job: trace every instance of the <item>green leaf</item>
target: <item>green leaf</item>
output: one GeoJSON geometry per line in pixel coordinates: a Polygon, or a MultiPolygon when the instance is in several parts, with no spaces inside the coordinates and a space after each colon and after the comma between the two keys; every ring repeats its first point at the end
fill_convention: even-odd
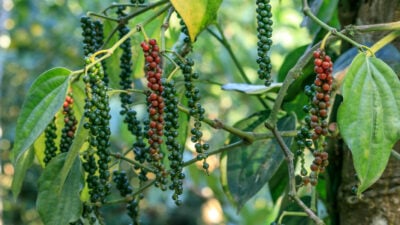
{"type": "Polygon", "coordinates": [[[17,122],[15,144],[12,152],[14,161],[17,161],[34,142],[44,130],[64,102],[68,87],[68,79],[71,72],[67,69],[63,68],[53,68],[53,69],[46,71],[37,78],[29,90],[17,122]]]}
{"type": "Polygon", "coordinates": [[[215,21],[217,16],[217,12],[223,0],[172,0],[170,1],[185,23],[188,29],[189,35],[192,42],[194,42],[197,35],[204,29],[209,25],[215,21]]]}
{"type": "Polygon", "coordinates": [[[338,117],[338,123],[342,137],[351,150],[353,156],[354,166],[359,180],[358,195],[372,185],[382,174],[388,162],[391,150],[396,141],[400,139],[400,82],[397,76],[389,66],[379,59],[367,56],[361,53],[356,56],[351,65],[343,82],[342,91],[344,102],[339,106],[338,117]]]}
{"type": "Polygon", "coordinates": [[[12,183],[12,187],[11,187],[13,194],[14,198],[17,198],[21,190],[21,189],[26,172],[31,165],[32,165],[34,158],[34,152],[32,149],[28,149],[30,150],[24,152],[21,157],[18,158],[15,164],[15,173],[13,177],[12,183]]]}
{"type": "MultiPolygon", "coordinates": [[[[275,139],[271,137],[271,139],[262,140],[255,142],[251,145],[238,147],[230,151],[224,156],[222,158],[222,163],[221,170],[224,188],[237,205],[239,210],[251,198],[265,185],[276,172],[283,161],[284,157],[279,145],[275,139]],[[224,162],[226,166],[224,167],[224,162]]],[[[260,115],[254,115],[246,119],[239,122],[236,126],[245,130],[250,131],[265,130],[263,123],[269,113],[264,111],[264,113],[260,115]]],[[[279,120],[277,126],[280,131],[295,129],[296,118],[292,115],[283,117],[279,120]]],[[[285,143],[290,146],[293,138],[284,138],[285,143]]],[[[232,141],[235,141],[233,137],[232,141]]]]}
{"type": "Polygon", "coordinates": [[[291,68],[293,68],[296,64],[300,58],[304,53],[308,47],[308,45],[304,45],[295,49],[286,55],[286,56],[278,72],[277,79],[278,82],[283,82],[291,68]]]}
{"type": "Polygon", "coordinates": [[[82,190],[84,182],[83,173],[79,157],[76,157],[64,185],[60,188],[60,178],[59,174],[63,167],[66,157],[66,153],[62,153],[52,159],[45,169],[38,182],[38,190],[39,190],[37,202],[37,209],[42,220],[45,225],[66,225],[79,219],[82,211],[82,204],[80,200],[80,191],[82,190]],[[60,192],[56,191],[61,188],[60,192]]]}

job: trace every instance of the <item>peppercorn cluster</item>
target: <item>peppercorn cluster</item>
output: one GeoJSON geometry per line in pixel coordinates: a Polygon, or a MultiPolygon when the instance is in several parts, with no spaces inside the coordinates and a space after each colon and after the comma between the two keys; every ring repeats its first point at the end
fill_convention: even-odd
{"type": "MultiPolygon", "coordinates": [[[[133,192],[132,186],[131,186],[129,182],[128,177],[125,171],[114,171],[113,174],[113,180],[116,184],[116,188],[119,190],[120,194],[122,197],[126,197],[132,194],[133,192]]],[[[135,198],[128,203],[126,207],[128,212],[128,214],[132,221],[132,224],[137,225],[139,225],[139,204],[140,196],[135,196],[135,198]]]]}
{"type": "Polygon", "coordinates": [[[54,117],[50,123],[49,123],[44,132],[45,134],[45,152],[44,163],[47,165],[53,157],[54,158],[57,154],[57,147],[55,141],[56,137],[57,139],[56,129],[57,131],[56,122],[55,124],[56,117],[54,117]]]}
{"type": "Polygon", "coordinates": [[[167,182],[165,169],[162,163],[163,154],[160,149],[160,145],[163,143],[164,117],[164,112],[165,104],[162,95],[164,88],[161,79],[162,74],[161,63],[161,58],[158,45],[155,39],[150,39],[148,42],[144,41],[140,44],[144,53],[145,63],[145,70],[148,83],[147,86],[151,90],[147,92],[147,100],[149,117],[147,133],[149,146],[150,161],[157,170],[156,176],[158,180],[156,185],[161,187],[161,189],[165,189],[165,185],[167,182]]]}
{"type": "Polygon", "coordinates": [[[61,138],[60,143],[60,151],[63,152],[67,152],[72,144],[77,127],[76,127],[78,122],[74,114],[73,105],[73,101],[74,103],[72,92],[69,92],[63,104],[64,125],[64,127],[62,130],[61,138]]]}
{"type": "MultiPolygon", "coordinates": [[[[193,71],[192,67],[194,66],[194,61],[190,58],[186,58],[186,62],[181,62],[177,65],[179,65],[184,77],[185,96],[188,100],[189,112],[190,116],[194,118],[194,126],[191,130],[191,141],[196,144],[194,146],[197,153],[199,153],[198,158],[200,160],[205,159],[205,157],[205,151],[209,149],[209,145],[206,143],[202,144],[202,139],[203,134],[201,130],[202,123],[201,123],[204,119],[204,115],[205,111],[199,101],[201,97],[200,96],[200,92],[199,88],[194,85],[193,81],[199,78],[199,74],[193,71]]],[[[206,160],[204,160],[203,164],[203,168],[207,170],[209,166],[206,160]]]]}
{"type": "Polygon", "coordinates": [[[271,84],[271,71],[272,69],[271,60],[269,56],[269,51],[271,47],[272,43],[271,36],[272,38],[272,23],[273,25],[271,9],[270,0],[257,0],[256,2],[257,6],[256,10],[257,16],[257,35],[258,39],[257,46],[257,51],[258,55],[257,62],[259,66],[258,73],[259,78],[265,81],[265,85],[268,86],[271,84]]]}
{"type": "MultiPolygon", "coordinates": [[[[86,86],[85,90],[87,98],[85,99],[84,114],[86,121],[83,127],[89,130],[89,148],[87,151],[88,156],[87,161],[88,164],[85,169],[89,174],[87,178],[90,191],[91,201],[94,202],[104,202],[104,198],[110,193],[110,186],[108,181],[110,176],[109,170],[109,163],[111,160],[109,150],[107,149],[110,145],[109,140],[111,132],[109,126],[110,115],[109,98],[107,94],[107,88],[103,80],[103,71],[100,62],[87,70],[87,72],[83,78],[86,86]],[[95,168],[93,153],[97,155],[98,159],[97,162],[98,176],[89,169],[95,168]]],[[[90,64],[90,59],[86,59],[86,65],[90,64]]]]}
{"type": "MultiPolygon", "coordinates": [[[[83,46],[84,56],[87,57],[91,54],[92,54],[99,50],[103,47],[104,41],[104,33],[103,24],[99,21],[92,21],[91,17],[86,16],[82,16],[80,22],[81,22],[82,34],[83,38],[84,38],[83,42],[83,46]]],[[[102,78],[106,85],[108,85],[109,81],[108,74],[107,76],[106,69],[106,64],[104,60],[101,62],[104,73],[102,78]]]]}
{"type": "Polygon", "coordinates": [[[173,80],[170,81],[162,80],[164,88],[162,95],[164,99],[166,107],[165,108],[165,124],[164,131],[165,129],[166,146],[169,153],[168,156],[170,167],[170,173],[171,185],[169,186],[170,190],[174,190],[173,199],[177,205],[181,205],[181,200],[179,200],[179,195],[183,194],[183,180],[185,177],[184,173],[182,173],[183,167],[183,151],[182,146],[178,143],[177,138],[179,134],[179,119],[178,100],[176,88],[173,80]]]}
{"type": "Polygon", "coordinates": [[[325,171],[325,167],[329,164],[328,159],[328,153],[323,151],[327,143],[319,137],[328,135],[328,123],[327,119],[328,115],[328,111],[330,104],[330,100],[331,88],[333,80],[332,73],[332,64],[331,59],[323,50],[319,49],[313,53],[314,59],[314,72],[317,74],[313,84],[305,87],[305,93],[309,98],[311,103],[303,107],[305,112],[310,113],[305,118],[306,126],[301,128],[296,137],[296,141],[298,148],[297,154],[301,157],[301,163],[302,167],[301,174],[303,177],[303,183],[306,184],[311,183],[311,185],[317,185],[318,174],[325,171]],[[311,171],[310,176],[306,176],[307,172],[304,166],[304,155],[303,153],[305,146],[313,152],[314,158],[313,162],[310,166],[311,171]],[[313,144],[315,144],[315,149],[312,149],[313,144]]]}
{"type": "Polygon", "coordinates": [[[332,68],[333,64],[330,57],[322,50],[318,49],[313,54],[315,59],[314,62],[315,67],[314,70],[317,75],[315,81],[314,80],[315,90],[314,95],[312,101],[312,106],[310,110],[311,117],[310,118],[310,127],[314,129],[312,136],[312,140],[316,140],[322,135],[326,136],[328,133],[328,124],[327,120],[328,114],[328,109],[330,105],[330,94],[333,80],[332,73],[332,68]]]}

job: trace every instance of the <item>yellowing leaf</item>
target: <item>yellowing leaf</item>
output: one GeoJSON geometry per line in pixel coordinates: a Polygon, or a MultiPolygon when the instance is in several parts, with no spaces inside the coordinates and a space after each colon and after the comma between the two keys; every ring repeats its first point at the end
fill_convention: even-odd
{"type": "Polygon", "coordinates": [[[197,35],[210,24],[216,20],[217,12],[221,4],[222,0],[172,0],[170,1],[185,23],[188,29],[189,35],[192,42],[194,42],[197,35]]]}

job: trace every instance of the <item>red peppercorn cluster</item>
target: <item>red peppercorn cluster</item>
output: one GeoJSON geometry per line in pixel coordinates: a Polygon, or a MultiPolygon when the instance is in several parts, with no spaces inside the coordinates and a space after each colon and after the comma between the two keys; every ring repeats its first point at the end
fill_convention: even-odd
{"type": "Polygon", "coordinates": [[[74,117],[73,104],[74,100],[73,99],[71,91],[66,97],[66,98],[63,104],[64,123],[64,127],[62,130],[62,134],[60,144],[60,151],[63,152],[67,152],[72,144],[76,129],[76,126],[78,122],[75,116],[74,117]]]}
{"type": "Polygon", "coordinates": [[[147,97],[149,117],[150,117],[149,128],[147,133],[149,138],[148,142],[150,146],[149,151],[153,164],[163,172],[164,168],[161,162],[162,157],[162,153],[160,151],[160,146],[163,142],[162,138],[163,134],[164,124],[164,120],[163,116],[165,105],[164,101],[162,96],[163,88],[161,80],[162,73],[161,64],[161,59],[159,49],[156,40],[150,39],[148,42],[144,41],[141,44],[144,53],[145,61],[145,66],[146,76],[148,83],[148,87],[151,91],[149,92],[147,97]]]}
{"type": "Polygon", "coordinates": [[[310,167],[311,171],[312,171],[309,176],[304,176],[302,177],[303,181],[303,184],[306,185],[309,183],[314,186],[316,186],[318,182],[318,174],[324,172],[329,163],[328,158],[328,153],[326,152],[322,152],[316,151],[313,153],[314,159],[310,167]]]}
{"type": "Polygon", "coordinates": [[[314,131],[311,137],[313,140],[317,140],[321,135],[326,136],[328,133],[328,124],[326,120],[328,113],[328,109],[330,105],[330,94],[333,80],[332,73],[332,68],[333,64],[330,57],[323,50],[319,49],[313,53],[314,59],[314,70],[317,75],[315,81],[314,80],[315,90],[314,95],[312,101],[312,108],[310,109],[311,117],[310,126],[314,131]]]}

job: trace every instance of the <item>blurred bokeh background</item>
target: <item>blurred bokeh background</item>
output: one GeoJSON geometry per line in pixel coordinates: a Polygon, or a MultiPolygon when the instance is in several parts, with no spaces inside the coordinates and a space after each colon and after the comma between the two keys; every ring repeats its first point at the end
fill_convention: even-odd
{"type": "MultiPolygon", "coordinates": [[[[37,76],[48,69],[58,66],[76,70],[82,67],[82,42],[79,18],[88,11],[99,12],[113,2],[106,0],[0,0],[0,159],[0,225],[38,225],[42,224],[35,208],[37,189],[36,182],[42,170],[37,163],[28,171],[21,194],[17,200],[12,199],[10,188],[13,175],[13,166],[10,160],[10,153],[15,135],[15,126],[20,109],[29,87],[37,76]]],[[[205,224],[209,225],[236,224],[268,224],[275,218],[278,208],[271,199],[268,187],[264,188],[238,212],[225,196],[221,187],[218,168],[219,164],[218,156],[211,156],[209,160],[211,173],[208,177],[196,164],[186,169],[184,206],[177,208],[170,199],[170,193],[162,193],[158,189],[150,190],[142,204],[143,215],[143,224],[205,224]]],[[[203,82],[199,84],[203,91],[202,100],[208,117],[220,119],[228,124],[232,124],[262,108],[254,97],[235,92],[222,91],[220,85],[230,82],[244,82],[226,49],[207,32],[203,32],[195,43],[192,55],[196,64],[196,70],[201,74],[203,82]]],[[[257,80],[256,43],[255,0],[224,0],[219,12],[218,20],[235,54],[251,81],[258,85],[264,82],[257,80]]],[[[296,48],[310,42],[310,37],[306,29],[300,27],[302,15],[298,1],[288,1],[272,0],[274,21],[273,47],[271,56],[273,64],[273,74],[277,73],[287,53],[296,48]]],[[[128,224],[128,217],[123,214],[124,206],[117,206],[104,209],[108,225],[128,224]]],[[[223,145],[229,134],[225,132],[206,127],[203,135],[214,149],[223,145]]],[[[128,135],[117,135],[123,138],[112,138],[117,146],[130,146],[128,135]]],[[[120,131],[121,120],[116,116],[113,120],[112,128],[120,131]]],[[[179,32],[178,22],[171,24],[171,33],[179,32]]],[[[167,40],[167,47],[175,43],[172,38],[167,40]]],[[[136,39],[143,38],[137,35],[136,39]]]]}

